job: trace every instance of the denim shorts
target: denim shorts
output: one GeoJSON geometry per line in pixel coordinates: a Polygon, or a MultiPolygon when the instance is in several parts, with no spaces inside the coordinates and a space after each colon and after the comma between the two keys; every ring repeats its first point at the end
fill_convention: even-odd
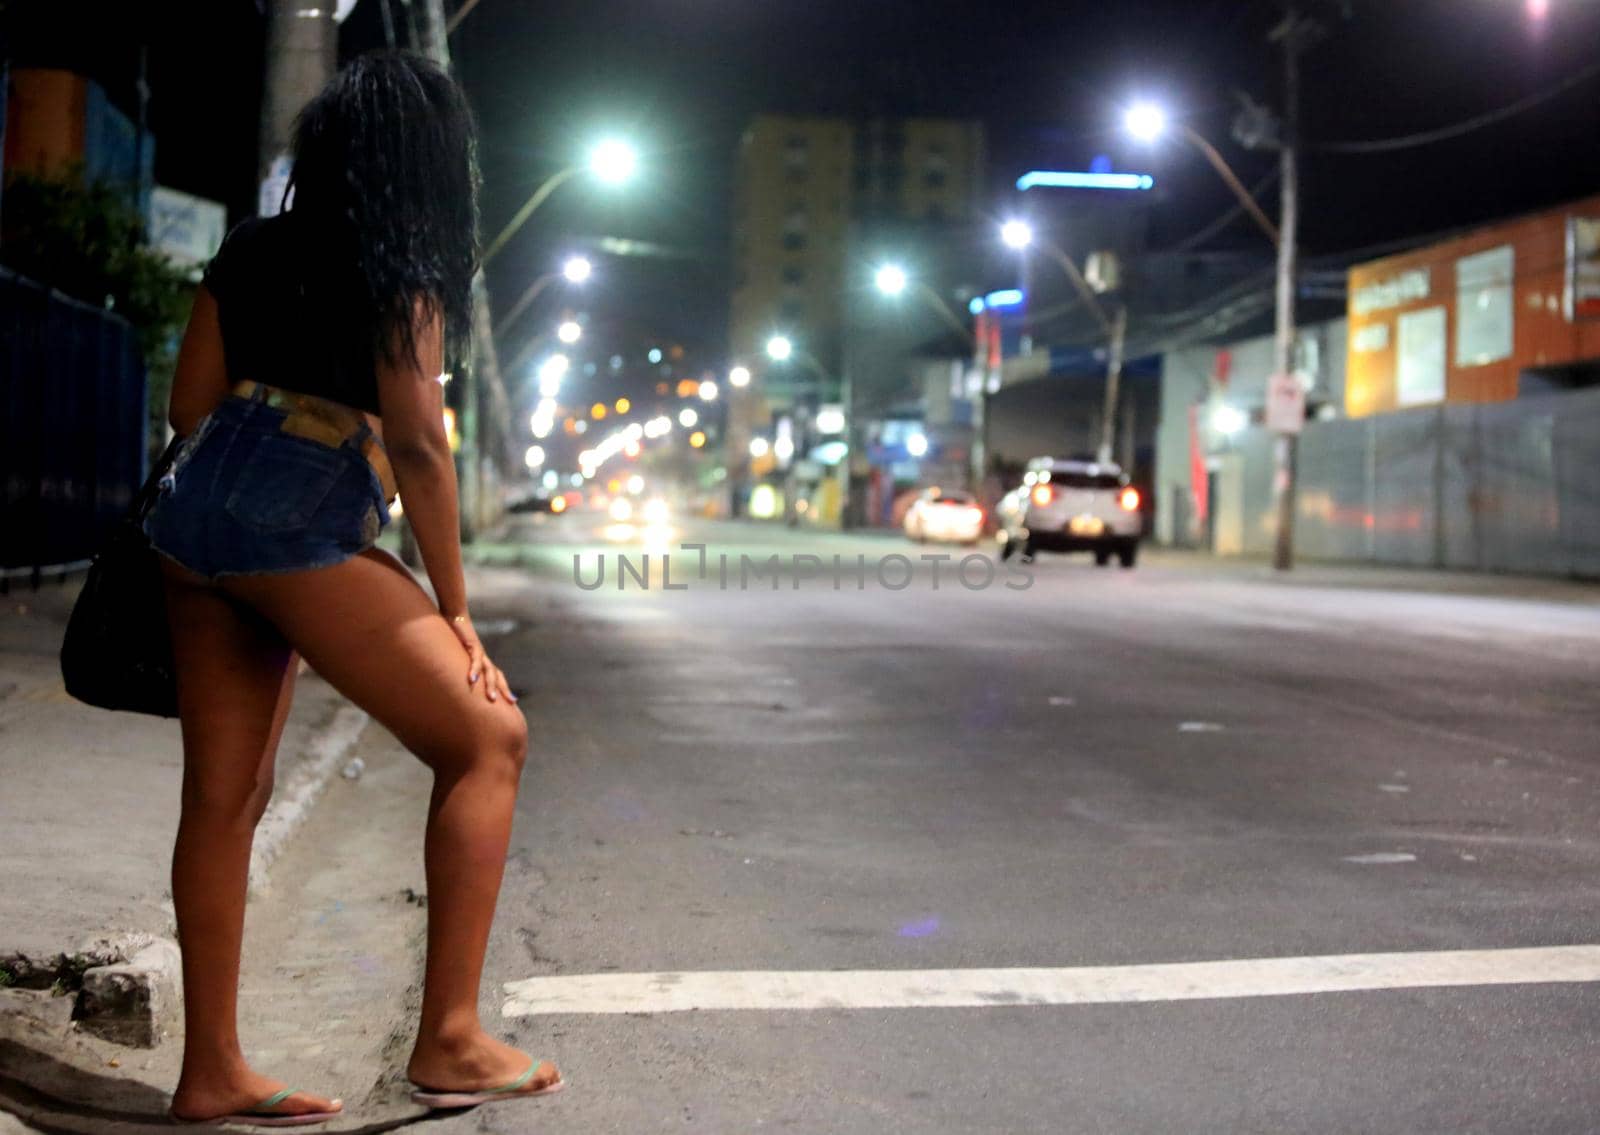
{"type": "Polygon", "coordinates": [[[360,438],[335,448],[279,430],[287,413],[258,401],[230,396],[181,443],[143,528],[157,551],[190,571],[206,578],[301,571],[335,565],[371,547],[390,518],[378,477],[358,447],[360,438]]]}

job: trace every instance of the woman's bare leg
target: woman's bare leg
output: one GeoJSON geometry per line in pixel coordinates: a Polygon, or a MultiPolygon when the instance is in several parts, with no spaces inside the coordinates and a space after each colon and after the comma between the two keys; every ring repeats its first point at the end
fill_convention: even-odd
{"type": "MultiPolygon", "coordinates": [[[[250,853],[254,830],[272,792],[276,749],[292,697],[296,660],[286,643],[270,626],[208,587],[169,568],[166,591],[177,671],[184,752],[182,811],[172,865],[172,891],[182,950],[185,1002],[185,1045],[182,1071],[172,1110],[182,1118],[205,1119],[253,1107],[287,1085],[252,1073],[240,1048],[236,1021],[241,945],[250,853]]],[[[286,1114],[331,1110],[337,1104],[299,1092],[272,1110],[286,1114]]]]}
{"type": "MultiPolygon", "coordinates": [[[[419,1033],[408,1071],[415,1082],[432,1088],[479,1089],[503,1086],[527,1070],[528,1058],[489,1036],[480,1025],[477,1002],[487,941],[501,882],[527,740],[526,724],[520,710],[503,699],[490,703],[480,688],[468,684],[466,653],[437,608],[401,564],[376,549],[334,567],[290,575],[242,577],[227,582],[230,591],[265,616],[326,680],[383,724],[435,772],[424,848],[428,889],[428,939],[424,994],[419,1033]]],[[[560,1078],[553,1065],[544,1065],[527,1086],[534,1091],[560,1078]]]]}

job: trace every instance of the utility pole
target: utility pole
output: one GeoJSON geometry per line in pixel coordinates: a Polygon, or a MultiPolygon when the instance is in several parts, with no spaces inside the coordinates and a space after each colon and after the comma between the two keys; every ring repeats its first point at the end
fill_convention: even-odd
{"type": "MultiPolygon", "coordinates": [[[[504,394],[492,332],[490,300],[484,273],[480,268],[472,280],[473,319],[471,360],[461,380],[460,461],[461,526],[463,540],[470,540],[479,528],[487,523],[483,488],[484,392],[486,388],[504,394]]],[[[448,71],[451,65],[448,37],[450,25],[445,16],[442,0],[423,0],[422,52],[448,71]]]]}
{"type": "MultiPolygon", "coordinates": [[[[1274,356],[1274,375],[1294,375],[1295,309],[1297,266],[1299,104],[1300,88],[1299,55],[1317,25],[1301,17],[1294,0],[1288,0],[1283,21],[1272,33],[1272,39],[1281,41],[1284,50],[1285,72],[1284,103],[1280,142],[1281,175],[1274,356]]],[[[1278,433],[1274,440],[1274,469],[1273,490],[1277,517],[1273,561],[1275,570],[1286,571],[1293,569],[1298,431],[1278,433]]]]}
{"type": "Polygon", "coordinates": [[[322,0],[268,0],[266,64],[259,137],[258,183],[262,188],[258,203],[262,213],[276,213],[280,207],[282,190],[288,175],[288,150],[295,117],[332,77],[337,67],[337,29],[333,5],[322,0]]]}
{"type": "Polygon", "coordinates": [[[1097,462],[1103,465],[1112,463],[1118,404],[1120,396],[1120,378],[1124,359],[1127,319],[1127,305],[1119,303],[1114,311],[1111,324],[1100,441],[1097,453],[1097,462]]]}

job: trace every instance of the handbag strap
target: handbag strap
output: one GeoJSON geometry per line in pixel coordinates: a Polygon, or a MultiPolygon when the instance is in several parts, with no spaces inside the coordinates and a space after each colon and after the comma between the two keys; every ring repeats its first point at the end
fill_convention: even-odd
{"type": "Polygon", "coordinates": [[[129,514],[130,518],[137,523],[142,522],[150,512],[161,492],[162,482],[172,467],[177,451],[184,439],[174,436],[154,464],[148,477],[134,498],[129,514]]]}

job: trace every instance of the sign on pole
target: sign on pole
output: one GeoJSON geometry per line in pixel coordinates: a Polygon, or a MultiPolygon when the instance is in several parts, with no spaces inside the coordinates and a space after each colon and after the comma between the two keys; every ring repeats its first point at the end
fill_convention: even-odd
{"type": "Polygon", "coordinates": [[[150,245],[180,267],[199,270],[217,253],[226,231],[226,207],[221,203],[208,200],[162,186],[155,186],[150,197],[148,225],[150,245]]]}
{"type": "Polygon", "coordinates": [[[1301,432],[1305,418],[1305,390],[1297,374],[1279,374],[1269,376],[1265,412],[1265,424],[1270,432],[1286,435],[1297,435],[1301,432]]]}

